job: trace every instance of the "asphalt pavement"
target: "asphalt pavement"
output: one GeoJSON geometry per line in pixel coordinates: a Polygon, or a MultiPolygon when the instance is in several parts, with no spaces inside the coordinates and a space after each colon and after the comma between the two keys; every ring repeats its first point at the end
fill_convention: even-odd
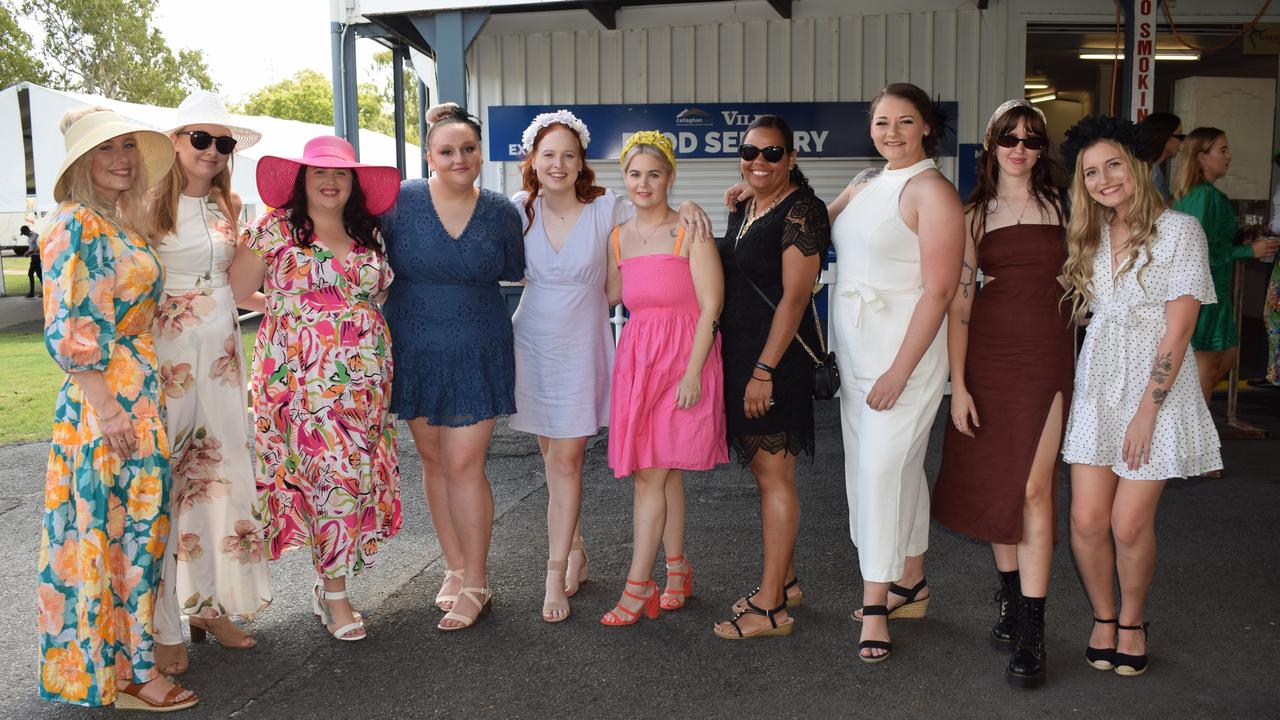
{"type": "MultiPolygon", "coordinates": [[[[247,626],[259,640],[255,650],[231,650],[212,643],[191,646],[191,671],[181,680],[203,698],[181,718],[641,718],[1121,718],[1280,718],[1276,660],[1280,653],[1280,439],[1225,441],[1227,475],[1223,479],[1171,481],[1159,514],[1160,557],[1149,604],[1151,666],[1145,676],[1130,679],[1092,670],[1083,659],[1091,618],[1066,542],[1069,483],[1060,483],[1061,533],[1048,600],[1048,682],[1034,692],[1008,686],[1004,673],[1007,655],[988,646],[996,579],[987,547],[934,526],[927,565],[932,597],[927,619],[893,621],[894,656],[877,666],[857,660],[858,626],[847,617],[861,598],[856,553],[849,540],[837,407],[818,403],[818,457],[799,462],[802,519],[796,565],[806,594],[793,637],[741,642],[719,641],[710,631],[736,597],[757,583],[760,551],[758,497],[750,474],[736,465],[687,476],[687,554],[696,568],[693,598],[685,609],[628,627],[608,628],[597,624],[622,589],[630,548],[630,483],[613,479],[606,466],[604,438],[593,441],[586,458],[583,517],[592,578],[573,600],[570,620],[550,626],[539,619],[544,574],[546,485],[535,441],[500,424],[487,465],[497,504],[491,567],[495,612],[467,631],[445,634],[434,629],[441,615],[432,604],[444,567],[423,502],[419,465],[407,432],[400,433],[405,528],[380,550],[376,565],[353,582],[352,600],[367,618],[368,640],[349,644],[331,640],[308,607],[312,572],[305,554],[294,552],[272,566],[276,602],[247,626]]],[[[115,714],[42,702],[36,696],[35,561],[47,443],[0,447],[0,541],[12,557],[0,570],[0,718],[95,718],[115,714]]],[[[1244,393],[1241,415],[1280,434],[1280,390],[1244,393]]],[[[938,423],[926,466],[931,478],[937,470],[941,427],[938,423]]]]}

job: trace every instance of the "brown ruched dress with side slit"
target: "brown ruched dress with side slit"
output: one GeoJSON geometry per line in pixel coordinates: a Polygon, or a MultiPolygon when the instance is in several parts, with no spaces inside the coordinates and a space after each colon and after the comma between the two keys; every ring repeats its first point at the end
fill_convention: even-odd
{"type": "Polygon", "coordinates": [[[947,421],[942,466],[932,497],[932,517],[948,528],[984,541],[1016,545],[1022,538],[1022,515],[1027,477],[1056,392],[1062,394],[1061,423],[1064,427],[1071,400],[1074,367],[1073,338],[1069,304],[1061,302],[1063,291],[1057,280],[1066,258],[1063,228],[1059,225],[1017,224],[986,232],[977,249],[979,267],[990,280],[980,289],[971,309],[964,383],[972,396],[981,425],[970,439],[947,421]]]}

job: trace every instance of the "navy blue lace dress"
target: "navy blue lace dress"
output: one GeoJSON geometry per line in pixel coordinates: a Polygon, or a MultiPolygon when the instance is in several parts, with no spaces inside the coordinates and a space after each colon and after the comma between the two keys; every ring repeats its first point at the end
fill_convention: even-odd
{"type": "Polygon", "coordinates": [[[383,311],[391,332],[394,367],[391,410],[404,420],[425,417],[430,424],[459,427],[515,412],[513,331],[498,280],[522,280],[525,264],[520,219],[510,200],[498,193],[482,188],[476,207],[460,237],[449,236],[436,213],[426,180],[404,180],[395,207],[380,219],[394,278],[383,311]]]}

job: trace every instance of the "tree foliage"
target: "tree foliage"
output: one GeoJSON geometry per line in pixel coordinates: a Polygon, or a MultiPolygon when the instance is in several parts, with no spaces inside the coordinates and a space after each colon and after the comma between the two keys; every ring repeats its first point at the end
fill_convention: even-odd
{"type": "MultiPolygon", "coordinates": [[[[250,115],[261,115],[327,125],[333,125],[333,94],[330,79],[313,69],[302,69],[290,78],[261,88],[246,99],[235,111],[250,115]]],[[[384,88],[373,82],[359,83],[357,90],[358,124],[362,127],[394,137],[394,125],[391,83],[388,79],[384,88]]],[[[417,144],[416,122],[409,120],[405,131],[409,142],[417,144]]],[[[416,92],[410,98],[413,104],[405,106],[416,114],[416,92]]],[[[387,53],[386,66],[390,66],[390,54],[387,53]]]]}
{"type": "Polygon", "coordinates": [[[49,82],[56,88],[101,95],[118,100],[175,107],[190,91],[197,89],[216,89],[201,55],[196,51],[181,49],[175,53],[152,23],[156,0],[20,0],[20,13],[34,19],[46,32],[38,54],[48,69],[49,82]]]}
{"type": "Polygon", "coordinates": [[[6,2],[0,2],[0,88],[4,88],[23,81],[42,83],[48,82],[47,73],[32,52],[33,41],[29,35],[20,27],[15,19],[13,8],[6,2]]]}

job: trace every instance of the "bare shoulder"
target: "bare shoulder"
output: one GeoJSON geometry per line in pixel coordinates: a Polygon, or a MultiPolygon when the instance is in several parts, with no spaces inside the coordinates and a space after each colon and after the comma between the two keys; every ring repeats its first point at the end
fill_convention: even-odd
{"type": "Polygon", "coordinates": [[[946,177],[936,170],[927,170],[911,178],[904,189],[904,196],[908,201],[920,203],[922,206],[943,205],[949,209],[962,210],[962,204],[957,189],[946,177]]]}

